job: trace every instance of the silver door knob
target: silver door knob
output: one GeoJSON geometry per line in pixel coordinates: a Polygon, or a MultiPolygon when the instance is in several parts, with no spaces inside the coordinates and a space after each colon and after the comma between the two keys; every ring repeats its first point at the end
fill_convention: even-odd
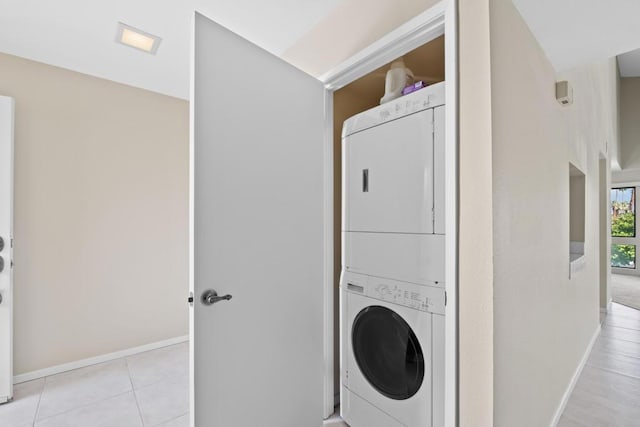
{"type": "Polygon", "coordinates": [[[218,296],[217,292],[212,289],[204,291],[202,295],[201,300],[204,305],[212,305],[218,302],[225,300],[229,300],[233,297],[229,294],[222,296],[218,296]]]}

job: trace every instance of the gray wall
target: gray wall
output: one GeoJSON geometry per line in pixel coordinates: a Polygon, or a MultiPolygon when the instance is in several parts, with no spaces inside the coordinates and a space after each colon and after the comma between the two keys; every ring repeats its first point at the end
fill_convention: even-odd
{"type": "Polygon", "coordinates": [[[16,99],[15,151],[15,373],[19,374],[188,334],[188,136],[188,102],[8,55],[0,54],[0,93],[16,99]]]}
{"type": "Polygon", "coordinates": [[[613,172],[612,179],[614,183],[635,183],[640,182],[640,77],[620,78],[620,120],[621,142],[621,158],[620,165],[622,170],[613,172]]]}

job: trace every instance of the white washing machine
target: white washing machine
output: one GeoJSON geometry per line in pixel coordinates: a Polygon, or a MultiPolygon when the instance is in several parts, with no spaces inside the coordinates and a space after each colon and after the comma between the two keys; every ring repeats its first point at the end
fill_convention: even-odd
{"type": "Polygon", "coordinates": [[[344,272],[341,281],[341,340],[341,417],[352,427],[441,427],[444,423],[444,326],[445,292],[441,288],[420,285],[352,273],[344,272]]]}

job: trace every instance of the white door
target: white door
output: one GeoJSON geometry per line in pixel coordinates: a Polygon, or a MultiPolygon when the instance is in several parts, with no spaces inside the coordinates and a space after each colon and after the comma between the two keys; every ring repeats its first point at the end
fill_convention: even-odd
{"type": "Polygon", "coordinates": [[[313,427],[322,425],[323,409],[323,187],[324,87],[320,82],[201,15],[196,14],[195,23],[192,106],[192,135],[193,291],[195,295],[193,310],[193,371],[195,387],[194,412],[197,427],[313,427]],[[206,306],[201,299],[207,290],[216,290],[219,297],[231,297],[206,306]]]}
{"type": "Polygon", "coordinates": [[[12,266],[12,231],[13,189],[13,134],[14,102],[12,98],[0,96],[0,404],[11,400],[13,396],[13,366],[12,362],[13,346],[13,324],[12,266]]]}

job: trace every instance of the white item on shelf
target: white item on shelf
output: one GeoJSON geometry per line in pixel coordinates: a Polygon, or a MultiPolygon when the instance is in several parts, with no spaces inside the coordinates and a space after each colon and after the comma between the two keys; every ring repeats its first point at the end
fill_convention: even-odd
{"type": "Polygon", "coordinates": [[[404,88],[414,82],[414,76],[412,71],[406,67],[402,59],[393,62],[389,71],[387,72],[385,82],[385,94],[380,100],[380,104],[388,102],[401,96],[404,88]]]}

